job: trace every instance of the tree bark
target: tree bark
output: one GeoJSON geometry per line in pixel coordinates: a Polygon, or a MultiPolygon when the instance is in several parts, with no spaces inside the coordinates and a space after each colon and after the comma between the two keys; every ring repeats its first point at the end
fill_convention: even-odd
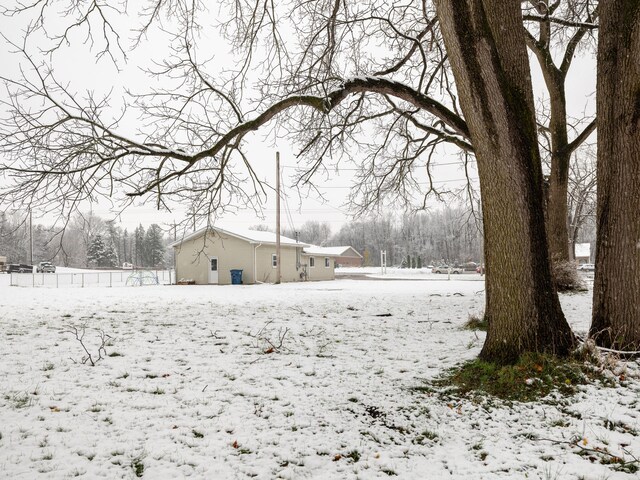
{"type": "Polygon", "coordinates": [[[625,350],[640,350],[640,64],[638,60],[640,49],[640,3],[636,0],[624,0],[617,2],[602,2],[598,51],[597,105],[598,125],[598,145],[597,168],[598,173],[596,270],[594,284],[593,316],[590,334],[598,345],[625,350]]]}
{"type": "Polygon", "coordinates": [[[436,0],[437,11],[465,117],[477,157],[481,188],[485,238],[486,280],[486,314],[488,321],[488,334],[480,358],[499,363],[514,363],[524,352],[533,351],[566,355],[574,345],[574,338],[561,310],[556,290],[552,282],[543,208],[542,175],[538,146],[531,79],[519,3],[511,0],[436,0]]]}
{"type": "Polygon", "coordinates": [[[550,97],[551,113],[550,125],[552,149],[551,154],[551,168],[549,180],[547,219],[547,232],[550,255],[552,262],[564,262],[570,260],[568,236],[568,213],[567,202],[569,165],[571,154],[568,148],[568,142],[566,112],[566,102],[564,86],[564,76],[560,76],[554,80],[546,80],[550,97]]]}

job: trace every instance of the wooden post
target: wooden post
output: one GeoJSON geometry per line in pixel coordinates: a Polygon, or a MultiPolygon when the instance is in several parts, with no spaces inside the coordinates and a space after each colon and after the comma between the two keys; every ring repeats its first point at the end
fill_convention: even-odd
{"type": "Polygon", "coordinates": [[[280,232],[281,227],[280,224],[280,156],[279,152],[276,152],[276,263],[276,284],[281,284],[281,255],[280,232]]]}

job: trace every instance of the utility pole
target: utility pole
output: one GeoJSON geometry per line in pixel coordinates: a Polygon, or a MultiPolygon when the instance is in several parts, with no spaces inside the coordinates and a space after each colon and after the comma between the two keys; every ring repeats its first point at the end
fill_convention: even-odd
{"type": "Polygon", "coordinates": [[[280,232],[280,153],[276,151],[276,280],[276,284],[281,284],[281,255],[280,232]]]}
{"type": "Polygon", "coordinates": [[[30,240],[30,264],[33,265],[33,234],[32,215],[32,211],[33,210],[29,209],[29,220],[30,240]]]}

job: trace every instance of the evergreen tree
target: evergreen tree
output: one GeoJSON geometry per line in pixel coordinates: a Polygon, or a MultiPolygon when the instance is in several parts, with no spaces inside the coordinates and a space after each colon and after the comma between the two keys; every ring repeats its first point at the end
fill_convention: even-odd
{"type": "Polygon", "coordinates": [[[145,231],[144,227],[140,224],[135,230],[134,235],[134,249],[133,262],[135,266],[146,266],[145,243],[145,231]]]}
{"type": "Polygon", "coordinates": [[[130,245],[131,241],[129,237],[128,231],[125,227],[125,229],[122,236],[122,242],[123,262],[132,263],[131,254],[131,250],[130,245]]]}
{"type": "Polygon", "coordinates": [[[164,267],[164,263],[165,249],[161,227],[156,224],[152,224],[147,231],[145,237],[144,246],[146,254],[147,262],[146,266],[152,267],[153,268],[164,267]]]}
{"type": "Polygon", "coordinates": [[[112,245],[109,244],[101,234],[96,234],[91,240],[87,254],[88,264],[99,267],[112,267],[116,265],[117,261],[116,253],[112,245]]]}
{"type": "Polygon", "coordinates": [[[110,220],[106,222],[108,234],[107,238],[107,242],[114,251],[116,255],[116,264],[120,264],[124,256],[121,247],[121,228],[115,225],[114,220],[110,220]]]}

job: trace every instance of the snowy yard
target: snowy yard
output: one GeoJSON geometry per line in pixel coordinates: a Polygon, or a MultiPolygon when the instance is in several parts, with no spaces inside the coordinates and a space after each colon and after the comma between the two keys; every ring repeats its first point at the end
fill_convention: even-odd
{"type": "MultiPolygon", "coordinates": [[[[467,400],[451,403],[414,389],[459,362],[477,356],[485,334],[461,329],[470,314],[483,312],[484,284],[481,280],[388,281],[350,280],[299,284],[219,287],[173,286],[61,289],[9,287],[7,275],[0,277],[0,477],[5,478],[179,478],[282,478],[353,479],[387,478],[416,479],[431,478],[632,479],[638,474],[620,472],[591,455],[581,455],[572,442],[578,437],[582,446],[640,458],[640,382],[632,380],[627,388],[585,388],[573,398],[557,403],[479,405],[467,400]],[[99,341],[97,329],[114,338],[95,367],[79,363],[84,353],[79,342],[66,329],[88,325],[84,342],[95,357],[99,341]]],[[[564,311],[577,333],[588,330],[591,294],[563,296],[564,311]]]]}

